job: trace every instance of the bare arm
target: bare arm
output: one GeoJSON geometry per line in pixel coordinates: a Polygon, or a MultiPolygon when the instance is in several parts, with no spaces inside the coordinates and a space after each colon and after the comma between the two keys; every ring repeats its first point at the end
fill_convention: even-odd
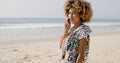
{"type": "Polygon", "coordinates": [[[67,34],[64,33],[63,36],[60,37],[60,48],[61,50],[63,40],[67,37],[67,34]]]}
{"type": "Polygon", "coordinates": [[[62,47],[62,43],[64,39],[68,36],[68,32],[71,26],[70,22],[69,21],[68,19],[66,22],[65,20],[64,27],[64,33],[60,38],[60,49],[62,47]]]}
{"type": "Polygon", "coordinates": [[[76,63],[82,63],[84,56],[85,51],[87,44],[87,40],[83,38],[84,39],[80,39],[78,43],[79,44],[79,48],[78,49],[79,53],[76,63]]]}

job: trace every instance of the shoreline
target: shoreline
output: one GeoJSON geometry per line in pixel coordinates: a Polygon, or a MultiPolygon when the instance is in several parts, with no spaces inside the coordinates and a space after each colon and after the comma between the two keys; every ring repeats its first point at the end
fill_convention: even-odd
{"type": "MultiPolygon", "coordinates": [[[[8,40],[0,40],[0,43],[7,42],[22,42],[24,41],[27,42],[25,41],[29,42],[36,41],[34,42],[38,41],[36,42],[40,41],[45,42],[49,40],[52,41],[59,41],[59,37],[57,36],[55,37],[46,37],[42,38],[40,37],[29,39],[31,38],[26,39],[22,39],[8,40]]],[[[94,33],[93,31],[90,35],[90,37],[101,36],[105,36],[116,35],[120,33],[119,31],[114,31],[116,32],[100,32],[94,33]]],[[[59,35],[60,35],[60,34],[59,33],[59,35]]]]}
{"type": "MultiPolygon", "coordinates": [[[[4,42],[0,42],[0,63],[46,63],[44,62],[49,63],[61,63],[61,49],[59,47],[59,38],[47,38],[43,39],[38,39],[24,40],[8,41],[4,42]]],[[[89,53],[88,62],[86,63],[119,63],[120,61],[120,39],[119,41],[120,36],[120,32],[111,32],[107,33],[103,33],[95,34],[96,35],[91,34],[90,43],[90,49],[89,53]]]]}

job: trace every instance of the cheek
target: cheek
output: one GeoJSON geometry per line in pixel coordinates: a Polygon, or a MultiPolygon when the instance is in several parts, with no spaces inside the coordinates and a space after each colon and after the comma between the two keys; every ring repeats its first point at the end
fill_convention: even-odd
{"type": "Polygon", "coordinates": [[[73,15],[69,14],[68,17],[69,18],[75,19],[76,17],[76,15],[71,14],[73,15]]]}
{"type": "Polygon", "coordinates": [[[77,22],[80,18],[80,14],[79,16],[78,14],[74,17],[77,22]]]}
{"type": "Polygon", "coordinates": [[[79,14],[73,14],[73,18],[78,19],[79,19],[79,14]]]}
{"type": "Polygon", "coordinates": [[[71,23],[76,23],[77,20],[78,22],[79,16],[78,14],[68,14],[68,18],[71,19],[71,21],[70,19],[71,23]]]}
{"type": "Polygon", "coordinates": [[[70,14],[68,14],[68,18],[70,18],[70,14]]]}

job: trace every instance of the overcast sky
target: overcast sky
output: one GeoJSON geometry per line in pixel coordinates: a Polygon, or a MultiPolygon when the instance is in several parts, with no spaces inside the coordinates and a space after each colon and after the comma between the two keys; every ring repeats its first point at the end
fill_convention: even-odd
{"type": "MultiPolygon", "coordinates": [[[[65,0],[0,0],[0,18],[5,17],[10,18],[8,17],[23,18],[21,17],[26,18],[30,18],[28,17],[37,18],[64,18],[63,5],[65,0]]],[[[119,5],[120,1],[120,0],[87,0],[91,3],[93,10],[94,14],[93,14],[94,16],[92,17],[97,18],[120,18],[120,6],[119,8],[120,4],[119,5]]]]}

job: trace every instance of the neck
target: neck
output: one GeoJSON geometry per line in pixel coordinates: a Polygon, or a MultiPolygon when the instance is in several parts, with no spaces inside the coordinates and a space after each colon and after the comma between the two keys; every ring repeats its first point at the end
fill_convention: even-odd
{"type": "Polygon", "coordinates": [[[82,22],[78,21],[78,23],[74,24],[74,26],[69,30],[69,34],[68,35],[72,32],[77,28],[83,24],[82,22]]]}
{"type": "Polygon", "coordinates": [[[83,23],[79,21],[75,24],[74,25],[70,30],[70,32],[74,31],[74,30],[83,24],[83,23]]]}
{"type": "Polygon", "coordinates": [[[80,21],[76,21],[78,22],[74,24],[75,29],[76,28],[82,25],[83,23],[80,21]]]}

